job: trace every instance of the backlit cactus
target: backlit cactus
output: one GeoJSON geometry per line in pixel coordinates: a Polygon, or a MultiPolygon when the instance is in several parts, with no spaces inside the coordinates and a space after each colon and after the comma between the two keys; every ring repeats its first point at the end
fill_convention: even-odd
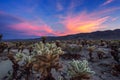
{"type": "Polygon", "coordinates": [[[82,45],[70,44],[66,46],[66,50],[67,52],[73,54],[71,53],[76,53],[81,52],[83,46],[82,45]]]}
{"type": "Polygon", "coordinates": [[[19,53],[15,53],[17,54],[13,57],[18,61],[22,60],[23,56],[23,53],[18,52],[19,53]]]}
{"type": "Polygon", "coordinates": [[[68,68],[68,72],[69,76],[73,77],[80,76],[78,77],[82,78],[87,75],[94,74],[96,72],[92,71],[91,70],[88,65],[88,61],[84,60],[82,61],[74,60],[70,62],[68,68]]]}
{"type": "Polygon", "coordinates": [[[92,54],[96,48],[95,46],[88,46],[87,49],[89,52],[89,54],[90,60],[94,59],[93,54],[92,54]]]}
{"type": "Polygon", "coordinates": [[[36,43],[34,49],[35,47],[34,52],[35,52],[39,55],[52,54],[63,54],[63,52],[60,47],[57,47],[55,43],[50,44],[50,43],[43,44],[41,41],[40,43],[36,43]]]}
{"type": "Polygon", "coordinates": [[[105,51],[103,48],[99,48],[96,50],[98,58],[101,59],[103,58],[106,52],[105,51]]]}
{"type": "Polygon", "coordinates": [[[58,48],[55,43],[50,43],[52,44],[48,43],[44,44],[45,43],[37,43],[35,46],[35,51],[33,52],[37,52],[37,55],[35,55],[36,60],[37,61],[33,63],[33,68],[36,72],[37,71],[41,73],[41,76],[43,76],[41,79],[44,77],[44,78],[49,76],[51,73],[51,69],[53,69],[57,70],[61,68],[62,66],[59,62],[59,55],[63,54],[64,53],[59,46],[58,48]]]}
{"type": "Polygon", "coordinates": [[[96,48],[95,46],[88,46],[87,49],[89,52],[93,52],[96,48]]]}

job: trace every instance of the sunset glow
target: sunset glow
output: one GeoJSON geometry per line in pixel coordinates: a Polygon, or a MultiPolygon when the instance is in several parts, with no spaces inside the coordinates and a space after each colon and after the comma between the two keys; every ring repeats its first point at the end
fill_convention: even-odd
{"type": "Polygon", "coordinates": [[[11,39],[30,38],[34,38],[42,36],[62,36],[66,35],[79,33],[83,33],[101,30],[109,30],[113,29],[120,28],[120,4],[119,6],[120,2],[119,0],[0,0],[0,34],[1,32],[4,36],[4,39],[11,39]]]}

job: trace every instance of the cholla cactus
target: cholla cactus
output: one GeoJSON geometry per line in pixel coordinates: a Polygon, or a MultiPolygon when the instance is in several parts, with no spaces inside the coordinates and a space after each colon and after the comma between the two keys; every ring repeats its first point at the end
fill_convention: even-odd
{"type": "MultiPolygon", "coordinates": [[[[12,62],[13,64],[13,72],[12,77],[13,75],[12,79],[13,78],[12,80],[16,79],[14,80],[16,80],[18,75],[17,72],[20,68],[20,66],[26,73],[25,72],[26,76],[26,80],[29,80],[30,72],[32,68],[32,64],[34,60],[35,62],[34,57],[33,55],[27,55],[23,53],[18,53],[14,56],[13,54],[9,54],[8,57],[12,62]],[[23,65],[20,64],[23,63],[23,65]],[[18,63],[19,62],[21,63],[18,63]],[[21,66],[22,66],[23,67],[21,67],[21,66]]],[[[21,74],[21,76],[22,76],[22,75],[21,74]]]]}
{"type": "Polygon", "coordinates": [[[37,43],[35,44],[35,48],[34,52],[35,52],[39,55],[52,54],[63,54],[63,52],[61,48],[56,46],[56,44],[55,43],[49,44],[50,43],[43,44],[41,41],[40,43],[37,43]]]}
{"type": "Polygon", "coordinates": [[[3,53],[3,52],[8,46],[6,43],[2,42],[0,42],[0,54],[3,53]]]}
{"type": "Polygon", "coordinates": [[[17,54],[13,57],[17,60],[15,61],[19,61],[22,60],[23,56],[23,53],[17,52],[19,53],[15,53],[17,54]]]}
{"type": "Polygon", "coordinates": [[[95,46],[88,46],[87,49],[89,52],[89,56],[91,61],[93,58],[92,54],[93,52],[96,48],[95,46]]]}
{"type": "Polygon", "coordinates": [[[67,43],[63,42],[65,43],[61,43],[61,47],[63,51],[64,50],[67,48],[67,43]]]}
{"type": "Polygon", "coordinates": [[[43,43],[45,44],[46,43],[46,39],[47,37],[46,36],[42,36],[41,38],[43,43]]]}
{"type": "Polygon", "coordinates": [[[13,57],[17,60],[15,61],[21,61],[25,63],[31,63],[36,60],[34,57],[34,55],[29,55],[22,53],[18,53],[13,57]]]}
{"type": "Polygon", "coordinates": [[[102,59],[106,52],[105,51],[103,48],[98,48],[96,51],[99,59],[102,59]]]}
{"type": "Polygon", "coordinates": [[[58,80],[64,80],[62,76],[58,76],[58,80]]]}
{"type": "Polygon", "coordinates": [[[36,60],[33,55],[24,55],[23,60],[27,63],[29,64],[36,60]]]}
{"type": "Polygon", "coordinates": [[[81,51],[82,49],[82,45],[70,44],[66,46],[66,50],[67,52],[72,54],[73,53],[77,53],[81,51]]]}
{"type": "Polygon", "coordinates": [[[88,46],[87,49],[89,52],[93,52],[96,48],[95,46],[88,46]]]}
{"type": "Polygon", "coordinates": [[[61,68],[62,67],[59,63],[59,55],[63,54],[63,52],[60,47],[57,47],[55,43],[50,43],[52,44],[48,43],[44,44],[45,43],[38,43],[38,45],[37,43],[35,47],[36,49],[35,48],[36,52],[38,52],[36,56],[35,55],[36,59],[36,61],[37,62],[33,63],[33,68],[35,71],[39,71],[41,74],[41,76],[45,77],[51,74],[50,71],[51,73],[51,69],[53,69],[53,68],[57,70],[61,68]]]}
{"type": "Polygon", "coordinates": [[[120,48],[118,48],[119,53],[120,52],[120,48]]]}
{"type": "Polygon", "coordinates": [[[84,60],[82,61],[74,60],[70,62],[68,68],[68,74],[72,77],[74,77],[79,76],[81,79],[88,75],[96,73],[93,71],[92,72],[88,65],[88,61],[84,60]]]}

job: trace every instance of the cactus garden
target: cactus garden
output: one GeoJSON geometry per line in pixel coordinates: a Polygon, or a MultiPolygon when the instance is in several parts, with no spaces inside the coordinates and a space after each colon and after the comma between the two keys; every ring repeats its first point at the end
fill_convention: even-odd
{"type": "Polygon", "coordinates": [[[35,41],[31,42],[1,42],[0,44],[1,48],[0,59],[0,65],[1,63],[0,70],[0,80],[101,80],[105,79],[104,80],[110,79],[108,80],[119,80],[120,78],[120,72],[119,67],[120,69],[120,64],[119,60],[120,60],[119,54],[120,52],[119,50],[120,46],[118,45],[119,41],[115,41],[113,40],[109,41],[103,40],[104,44],[103,46],[100,40],[76,40],[52,41],[46,41],[44,38],[42,41],[34,42],[35,41]],[[84,45],[82,44],[84,41],[84,45]],[[23,48],[20,46],[24,46],[23,48]],[[19,44],[21,45],[16,45],[19,44]]]}

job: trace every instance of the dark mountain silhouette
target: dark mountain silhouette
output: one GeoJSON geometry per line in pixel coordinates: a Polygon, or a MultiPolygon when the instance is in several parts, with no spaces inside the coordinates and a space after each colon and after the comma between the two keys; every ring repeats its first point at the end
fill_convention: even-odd
{"type": "Polygon", "coordinates": [[[109,30],[101,31],[97,31],[89,33],[82,33],[70,35],[63,36],[57,37],[48,37],[48,40],[61,40],[74,39],[120,39],[120,29],[116,29],[114,30],[109,30]]]}
{"type": "MultiPolygon", "coordinates": [[[[119,39],[120,41],[120,29],[116,29],[114,30],[109,30],[101,31],[97,31],[89,33],[84,33],[74,34],[63,36],[56,36],[58,37],[54,36],[47,36],[47,40],[49,41],[54,40],[63,40],[76,39],[96,39],[94,40],[101,39],[105,39],[118,40],[119,39]]],[[[40,38],[37,38],[33,39],[21,39],[7,40],[3,40],[6,41],[39,41],[42,39],[40,38]]]]}

